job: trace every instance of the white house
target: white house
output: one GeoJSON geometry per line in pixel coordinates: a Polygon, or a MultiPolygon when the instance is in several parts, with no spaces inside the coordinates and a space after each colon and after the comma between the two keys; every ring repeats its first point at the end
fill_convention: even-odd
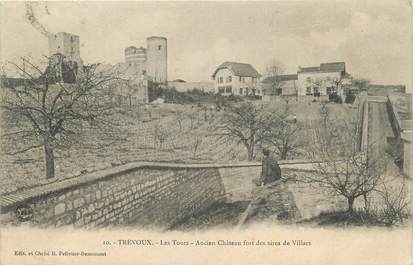
{"type": "Polygon", "coordinates": [[[334,62],[332,63],[321,63],[320,66],[312,67],[299,67],[297,74],[298,94],[299,96],[308,95],[313,95],[318,94],[322,96],[324,95],[328,95],[335,92],[342,97],[344,93],[342,88],[346,85],[351,84],[351,79],[349,75],[346,71],[345,62],[334,62]]]}
{"type": "Polygon", "coordinates": [[[226,96],[231,95],[237,95],[241,96],[254,95],[261,96],[261,90],[258,84],[258,80],[261,76],[254,67],[249,64],[244,63],[230,62],[224,62],[216,69],[212,75],[212,79],[214,80],[215,93],[219,93],[226,96]]]}

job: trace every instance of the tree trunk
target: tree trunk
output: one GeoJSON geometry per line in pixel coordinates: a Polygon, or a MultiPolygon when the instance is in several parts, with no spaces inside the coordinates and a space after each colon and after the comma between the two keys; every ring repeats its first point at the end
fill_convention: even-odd
{"type": "Polygon", "coordinates": [[[364,206],[366,213],[369,213],[369,207],[370,209],[369,204],[369,203],[368,199],[367,194],[363,194],[364,204],[364,206]]]}
{"type": "Polygon", "coordinates": [[[251,145],[247,147],[248,151],[248,159],[249,161],[253,160],[254,156],[254,147],[255,146],[251,145]]]}
{"type": "Polygon", "coordinates": [[[288,151],[287,153],[285,146],[281,153],[280,159],[282,160],[286,160],[287,159],[287,155],[288,151]]]}
{"type": "Polygon", "coordinates": [[[49,179],[54,178],[55,176],[54,156],[54,152],[52,147],[48,144],[47,143],[44,147],[45,152],[46,168],[46,178],[49,179]]]}
{"type": "Polygon", "coordinates": [[[348,212],[351,213],[353,212],[353,206],[355,198],[351,197],[346,199],[348,200],[348,212]]]}

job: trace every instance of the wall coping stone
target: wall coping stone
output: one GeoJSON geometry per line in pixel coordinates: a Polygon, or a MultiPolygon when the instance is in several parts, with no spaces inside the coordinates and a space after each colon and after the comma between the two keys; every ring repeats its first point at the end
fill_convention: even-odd
{"type": "MultiPolygon", "coordinates": [[[[148,168],[155,169],[188,169],[229,168],[252,167],[260,167],[263,163],[254,161],[252,162],[233,163],[223,164],[214,163],[206,164],[195,164],[155,162],[134,162],[114,167],[101,170],[70,178],[59,180],[49,183],[24,190],[1,196],[0,204],[2,211],[39,197],[45,196],[49,194],[69,189],[89,183],[111,177],[138,169],[148,168]]],[[[288,165],[310,165],[315,163],[319,163],[322,161],[298,160],[282,160],[278,161],[281,168],[291,169],[288,165]]],[[[315,171],[303,168],[299,171],[315,171]]]]}

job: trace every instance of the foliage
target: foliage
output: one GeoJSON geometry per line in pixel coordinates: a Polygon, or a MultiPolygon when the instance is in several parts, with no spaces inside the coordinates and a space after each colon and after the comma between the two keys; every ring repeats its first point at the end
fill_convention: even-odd
{"type": "Polygon", "coordinates": [[[354,93],[350,90],[346,95],[345,99],[345,103],[352,104],[354,103],[356,97],[354,93]]]}
{"type": "Polygon", "coordinates": [[[329,96],[329,101],[332,102],[340,104],[342,103],[342,100],[340,96],[335,92],[334,93],[330,93],[329,96]]]}
{"type": "Polygon", "coordinates": [[[370,83],[371,82],[367,79],[361,78],[356,78],[352,80],[352,85],[357,88],[359,92],[367,90],[370,83]]]}

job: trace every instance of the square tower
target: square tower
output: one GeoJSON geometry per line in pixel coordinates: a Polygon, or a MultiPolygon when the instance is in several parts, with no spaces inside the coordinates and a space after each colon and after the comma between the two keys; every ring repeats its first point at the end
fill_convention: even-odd
{"type": "Polygon", "coordinates": [[[56,34],[50,34],[48,38],[49,50],[49,56],[59,53],[65,56],[67,61],[77,62],[78,65],[81,66],[83,65],[80,55],[80,43],[79,36],[72,34],[64,32],[60,32],[56,34]]]}

